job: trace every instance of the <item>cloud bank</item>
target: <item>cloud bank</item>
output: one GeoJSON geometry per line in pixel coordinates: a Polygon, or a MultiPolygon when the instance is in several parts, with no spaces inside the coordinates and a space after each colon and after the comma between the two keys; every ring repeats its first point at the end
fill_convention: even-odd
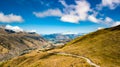
{"type": "Polygon", "coordinates": [[[101,6],[104,7],[109,7],[110,9],[114,9],[118,6],[120,5],[120,0],[102,0],[102,2],[101,6]]]}
{"type": "Polygon", "coordinates": [[[18,22],[22,22],[23,20],[23,18],[21,16],[12,14],[5,15],[5,14],[1,12],[0,15],[0,22],[7,23],[18,22]]]}
{"type": "Polygon", "coordinates": [[[34,15],[38,17],[44,17],[53,16],[60,17],[60,20],[64,22],[79,23],[79,21],[81,21],[82,19],[82,21],[87,19],[88,13],[90,10],[90,6],[88,2],[86,1],[76,1],[76,5],[67,5],[64,0],[60,0],[59,2],[66,8],[63,9],[63,13],[60,9],[56,8],[58,9],[48,9],[47,11],[41,12],[33,12],[34,15]]]}
{"type": "Polygon", "coordinates": [[[23,30],[23,29],[17,26],[6,25],[5,28],[6,29],[12,30],[16,32],[22,32],[23,30]]]}
{"type": "Polygon", "coordinates": [[[120,21],[118,21],[112,24],[114,25],[111,26],[115,26],[120,25],[120,21]]]}
{"type": "Polygon", "coordinates": [[[90,3],[85,0],[75,0],[75,4],[69,4],[69,5],[63,0],[59,0],[59,1],[64,8],[62,10],[58,8],[54,9],[49,9],[45,11],[41,12],[33,12],[33,14],[37,17],[43,18],[44,17],[52,16],[59,17],[61,21],[65,22],[74,23],[79,23],[81,21],[89,21],[95,23],[109,24],[113,24],[115,21],[116,23],[116,21],[109,17],[104,15],[103,13],[102,17],[100,13],[99,14],[100,9],[101,11],[103,7],[108,7],[108,8],[113,10],[114,9],[118,6],[120,5],[120,0],[101,0],[103,1],[99,4],[97,4],[95,8],[97,8],[96,10],[92,8],[91,7],[90,3]]]}
{"type": "Polygon", "coordinates": [[[38,17],[42,17],[51,16],[58,16],[58,17],[62,16],[62,12],[58,9],[48,9],[47,11],[41,12],[33,12],[34,15],[38,17]]]}
{"type": "Polygon", "coordinates": [[[30,33],[35,32],[37,32],[37,30],[28,30],[30,31],[24,30],[18,26],[15,26],[7,25],[6,24],[5,29],[12,30],[16,32],[32,32],[30,33]]]}

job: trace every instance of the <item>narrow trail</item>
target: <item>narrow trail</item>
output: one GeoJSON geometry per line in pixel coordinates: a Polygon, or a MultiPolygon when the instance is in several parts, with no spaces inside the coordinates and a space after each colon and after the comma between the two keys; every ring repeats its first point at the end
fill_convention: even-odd
{"type": "Polygon", "coordinates": [[[88,63],[93,66],[97,67],[101,67],[90,60],[90,59],[83,56],[76,55],[67,53],[61,52],[57,52],[59,53],[55,53],[53,54],[61,55],[70,56],[74,57],[81,58],[85,59],[87,62],[88,63]]]}

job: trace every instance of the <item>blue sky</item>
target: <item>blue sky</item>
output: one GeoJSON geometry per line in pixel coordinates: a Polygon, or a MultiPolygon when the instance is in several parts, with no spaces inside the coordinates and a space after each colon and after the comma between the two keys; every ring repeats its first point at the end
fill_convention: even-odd
{"type": "Polygon", "coordinates": [[[0,24],[3,25],[8,25],[14,28],[21,29],[28,31],[37,31],[37,33],[44,34],[56,33],[69,32],[67,31],[74,33],[86,33],[94,31],[98,29],[114,26],[119,25],[120,23],[120,0],[0,0],[0,24]]]}

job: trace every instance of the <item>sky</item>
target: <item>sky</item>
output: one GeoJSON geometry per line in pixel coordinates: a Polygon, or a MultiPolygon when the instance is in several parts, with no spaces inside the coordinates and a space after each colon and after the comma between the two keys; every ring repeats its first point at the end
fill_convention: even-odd
{"type": "Polygon", "coordinates": [[[109,27],[115,26],[120,24],[120,0],[0,0],[0,25],[6,25],[7,30],[8,29],[11,29],[17,31],[23,31],[23,30],[31,32],[36,32],[40,34],[44,34],[59,33],[69,32],[70,33],[86,33],[109,27]]]}

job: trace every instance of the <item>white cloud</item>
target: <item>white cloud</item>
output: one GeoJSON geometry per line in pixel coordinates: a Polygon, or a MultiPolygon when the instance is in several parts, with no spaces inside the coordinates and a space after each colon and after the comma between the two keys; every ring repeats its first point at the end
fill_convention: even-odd
{"type": "Polygon", "coordinates": [[[102,27],[98,27],[98,30],[105,29],[102,27]]]}
{"type": "Polygon", "coordinates": [[[78,23],[79,21],[83,21],[87,19],[88,13],[90,10],[90,4],[86,1],[76,1],[76,5],[66,5],[65,1],[60,2],[65,6],[64,11],[65,14],[61,17],[61,20],[64,21],[68,21],[74,23],[78,23]]]}
{"type": "Polygon", "coordinates": [[[36,32],[36,30],[29,30],[31,31],[27,31],[30,32],[36,32]]]}
{"type": "Polygon", "coordinates": [[[6,25],[5,29],[7,29],[12,30],[16,32],[20,32],[24,30],[17,26],[6,25]]]}
{"type": "Polygon", "coordinates": [[[58,17],[62,16],[62,12],[58,9],[50,9],[44,12],[33,12],[34,15],[38,17],[42,17],[53,16],[58,16],[58,17]]]}
{"type": "Polygon", "coordinates": [[[106,24],[112,23],[113,21],[114,20],[109,17],[106,17],[104,21],[106,24]]]}
{"type": "Polygon", "coordinates": [[[73,34],[79,34],[74,32],[68,31],[67,32],[63,32],[61,33],[62,35],[73,34]]]}
{"type": "Polygon", "coordinates": [[[116,21],[118,22],[114,22],[112,26],[115,26],[120,25],[120,21],[116,21]]]}
{"type": "Polygon", "coordinates": [[[4,13],[0,13],[0,22],[8,23],[15,22],[22,22],[23,20],[24,19],[20,16],[12,14],[5,15],[4,13]]]}
{"type": "Polygon", "coordinates": [[[64,7],[68,7],[68,6],[65,2],[64,0],[59,0],[59,1],[64,7]]]}
{"type": "Polygon", "coordinates": [[[12,30],[16,32],[24,32],[22,31],[29,32],[38,32],[35,30],[30,30],[28,31],[24,30],[18,26],[15,26],[7,25],[6,24],[5,29],[12,30]]]}
{"type": "Polygon", "coordinates": [[[119,6],[120,6],[120,0],[102,0],[102,2],[103,3],[99,4],[97,8],[101,10],[103,7],[109,7],[110,9],[114,9],[119,6]]]}
{"type": "Polygon", "coordinates": [[[90,12],[90,4],[86,1],[76,1],[77,5],[75,8],[78,15],[81,21],[82,20],[86,20],[86,19],[88,15],[89,10],[90,12]]]}
{"type": "Polygon", "coordinates": [[[88,20],[93,21],[91,22],[99,23],[101,21],[94,16],[95,15],[90,15],[89,17],[88,15],[88,20]]]}
{"type": "Polygon", "coordinates": [[[60,20],[61,20],[65,22],[78,23],[79,23],[79,17],[72,15],[65,15],[63,16],[62,16],[60,20]]]}

